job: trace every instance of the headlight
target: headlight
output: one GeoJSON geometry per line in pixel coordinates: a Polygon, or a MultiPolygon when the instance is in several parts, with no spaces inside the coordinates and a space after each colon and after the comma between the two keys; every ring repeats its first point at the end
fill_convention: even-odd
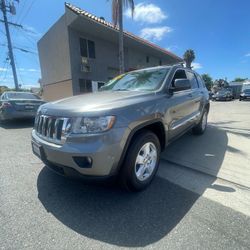
{"type": "Polygon", "coordinates": [[[106,116],[102,117],[89,117],[77,118],[74,123],[73,125],[72,132],[74,134],[85,134],[98,133],[106,131],[112,128],[114,124],[115,120],[115,116],[106,116]]]}

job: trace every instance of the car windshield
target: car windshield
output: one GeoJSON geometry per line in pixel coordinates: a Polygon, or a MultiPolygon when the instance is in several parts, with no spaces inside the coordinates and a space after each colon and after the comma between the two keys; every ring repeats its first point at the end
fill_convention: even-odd
{"type": "Polygon", "coordinates": [[[246,89],[242,91],[245,93],[250,93],[250,89],[246,89]]]}
{"type": "Polygon", "coordinates": [[[228,90],[222,90],[218,91],[218,94],[225,94],[229,92],[228,90]]]}
{"type": "Polygon", "coordinates": [[[127,91],[125,90],[134,91],[154,91],[160,88],[167,73],[169,72],[170,68],[162,68],[158,69],[151,69],[136,71],[117,76],[101,88],[101,91],[111,90],[114,91],[127,91]]]}
{"type": "Polygon", "coordinates": [[[32,99],[36,100],[40,99],[39,97],[31,93],[23,92],[10,92],[12,93],[7,93],[7,98],[10,99],[32,99]]]}

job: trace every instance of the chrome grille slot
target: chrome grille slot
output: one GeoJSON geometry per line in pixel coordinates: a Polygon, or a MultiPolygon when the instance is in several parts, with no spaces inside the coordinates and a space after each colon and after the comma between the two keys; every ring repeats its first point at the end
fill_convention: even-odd
{"type": "Polygon", "coordinates": [[[37,115],[36,119],[35,120],[35,125],[34,127],[37,135],[43,139],[47,141],[52,142],[58,144],[62,144],[65,142],[67,134],[70,132],[71,125],[71,121],[70,118],[66,118],[50,116],[46,115],[37,115]]]}

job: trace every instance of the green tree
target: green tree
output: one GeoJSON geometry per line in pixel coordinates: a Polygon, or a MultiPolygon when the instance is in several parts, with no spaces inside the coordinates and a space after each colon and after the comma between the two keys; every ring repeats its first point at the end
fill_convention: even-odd
{"type": "Polygon", "coordinates": [[[132,0],[112,0],[112,17],[114,25],[119,27],[119,67],[121,75],[123,73],[124,73],[125,68],[124,63],[124,48],[123,41],[124,43],[123,32],[123,7],[132,9],[131,10],[132,16],[133,18],[134,8],[134,1],[132,0]]]}
{"type": "Polygon", "coordinates": [[[243,78],[237,77],[232,81],[237,82],[243,82],[249,79],[247,78],[243,78]]]}
{"type": "Polygon", "coordinates": [[[201,76],[203,80],[204,81],[206,86],[208,90],[211,90],[213,83],[212,77],[208,74],[202,74],[201,76]]]}
{"type": "Polygon", "coordinates": [[[186,51],[183,56],[184,62],[185,60],[186,66],[187,68],[191,69],[191,65],[195,58],[195,54],[194,50],[190,49],[186,50],[186,51]]]}

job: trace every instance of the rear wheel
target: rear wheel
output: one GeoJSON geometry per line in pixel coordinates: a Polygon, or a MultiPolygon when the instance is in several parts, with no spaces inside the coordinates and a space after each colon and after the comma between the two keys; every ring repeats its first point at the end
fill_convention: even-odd
{"type": "Polygon", "coordinates": [[[160,143],[158,138],[155,134],[150,131],[144,130],[137,135],[133,140],[129,148],[123,165],[120,174],[120,178],[122,186],[131,191],[139,191],[145,189],[152,181],[157,171],[159,165],[159,161],[161,148],[160,143]]]}
{"type": "Polygon", "coordinates": [[[208,112],[206,108],[203,113],[202,117],[200,121],[192,130],[193,134],[200,135],[204,133],[206,129],[207,125],[207,120],[208,112]]]}

